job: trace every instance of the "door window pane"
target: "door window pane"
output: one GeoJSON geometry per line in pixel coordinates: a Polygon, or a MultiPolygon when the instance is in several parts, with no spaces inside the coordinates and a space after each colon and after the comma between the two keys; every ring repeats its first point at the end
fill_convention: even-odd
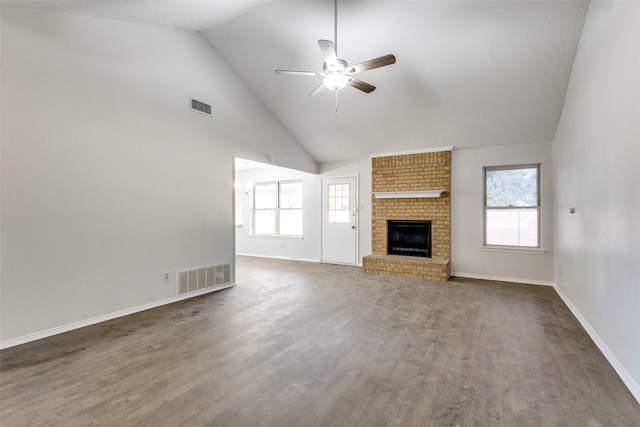
{"type": "Polygon", "coordinates": [[[350,223],[349,207],[350,203],[349,197],[350,189],[350,184],[328,184],[328,205],[327,219],[329,223],[350,223]]]}

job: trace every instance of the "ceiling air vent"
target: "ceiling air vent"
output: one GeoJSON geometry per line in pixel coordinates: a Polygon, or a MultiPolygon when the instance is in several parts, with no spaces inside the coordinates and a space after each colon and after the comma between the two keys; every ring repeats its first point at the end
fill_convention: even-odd
{"type": "Polygon", "coordinates": [[[212,115],[212,111],[211,106],[207,104],[197,100],[191,98],[191,109],[198,112],[211,116],[212,115]]]}

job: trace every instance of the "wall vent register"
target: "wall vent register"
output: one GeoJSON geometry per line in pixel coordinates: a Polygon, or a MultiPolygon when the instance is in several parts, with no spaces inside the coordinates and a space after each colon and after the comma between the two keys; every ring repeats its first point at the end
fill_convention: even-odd
{"type": "Polygon", "coordinates": [[[220,286],[231,283],[231,275],[230,277],[231,267],[229,263],[220,265],[201,267],[193,269],[177,271],[177,293],[178,295],[207,288],[220,286]]]}
{"type": "Polygon", "coordinates": [[[190,100],[191,104],[191,109],[198,112],[211,116],[212,114],[212,110],[211,105],[209,105],[205,103],[191,98],[190,100]]]}

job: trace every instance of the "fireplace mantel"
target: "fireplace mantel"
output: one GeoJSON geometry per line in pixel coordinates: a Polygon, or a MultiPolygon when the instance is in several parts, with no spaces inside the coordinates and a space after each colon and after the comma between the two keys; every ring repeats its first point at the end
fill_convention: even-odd
{"type": "Polygon", "coordinates": [[[448,191],[444,190],[432,190],[410,191],[396,191],[374,192],[371,193],[378,199],[390,199],[413,198],[437,198],[441,196],[448,191]]]}

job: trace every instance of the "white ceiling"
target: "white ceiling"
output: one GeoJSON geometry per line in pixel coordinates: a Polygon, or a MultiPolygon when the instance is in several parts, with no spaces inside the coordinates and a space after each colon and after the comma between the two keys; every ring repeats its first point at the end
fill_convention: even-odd
{"type": "Polygon", "coordinates": [[[197,31],[208,29],[234,18],[270,0],[2,0],[2,3],[25,8],[30,8],[90,17],[100,18],[197,31]]]}
{"type": "Polygon", "coordinates": [[[396,56],[397,64],[361,73],[358,77],[378,88],[369,95],[348,86],[338,92],[338,113],[336,118],[334,93],[329,91],[316,97],[307,96],[320,82],[320,78],[276,75],[274,69],[321,70],[323,60],[317,44],[318,39],[333,39],[333,1],[218,0],[126,1],[81,0],[77,1],[20,1],[18,5],[74,14],[201,31],[209,43],[312,156],[320,162],[365,158],[368,154],[450,146],[461,148],[520,144],[553,140],[587,7],[583,1],[400,1],[396,0],[356,1],[338,0],[338,56],[353,64],[390,53],[396,56]]]}

